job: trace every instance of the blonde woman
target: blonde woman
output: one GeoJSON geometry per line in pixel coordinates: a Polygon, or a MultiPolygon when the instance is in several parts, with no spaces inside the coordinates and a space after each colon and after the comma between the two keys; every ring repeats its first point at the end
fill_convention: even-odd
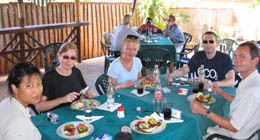
{"type": "MultiPolygon", "coordinates": [[[[64,43],[59,50],[58,54],[58,60],[60,61],[60,65],[56,67],[56,68],[45,73],[43,77],[43,95],[41,99],[41,101],[37,106],[37,110],[41,112],[42,111],[47,111],[55,108],[64,106],[69,104],[75,100],[79,98],[80,93],[79,92],[83,89],[87,87],[87,86],[79,69],[75,67],[76,59],[77,61],[78,53],[77,46],[73,43],[64,43]]],[[[95,96],[95,93],[90,88],[86,94],[86,96],[90,98],[95,96]]]]}
{"type": "Polygon", "coordinates": [[[140,44],[139,39],[138,41],[138,36],[129,34],[131,35],[127,35],[125,39],[123,40],[121,56],[114,60],[110,66],[108,70],[108,75],[111,80],[113,85],[116,85],[115,89],[128,88],[134,85],[137,80],[142,78],[142,76],[141,72],[142,66],[141,62],[139,58],[135,57],[139,48],[140,44]]]}
{"type": "Polygon", "coordinates": [[[139,41],[140,40],[144,40],[146,38],[143,36],[138,34],[136,30],[137,29],[132,28],[131,25],[132,19],[131,15],[128,15],[128,14],[124,16],[123,19],[122,23],[117,26],[114,34],[112,40],[112,42],[110,50],[113,51],[121,51],[122,42],[125,37],[129,34],[133,34],[137,36],[138,36],[139,41]]]}

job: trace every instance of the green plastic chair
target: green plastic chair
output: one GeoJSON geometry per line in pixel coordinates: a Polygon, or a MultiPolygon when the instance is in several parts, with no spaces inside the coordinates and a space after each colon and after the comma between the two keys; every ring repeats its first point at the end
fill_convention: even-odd
{"type": "Polygon", "coordinates": [[[96,89],[100,96],[101,95],[106,94],[108,85],[108,78],[107,73],[104,73],[98,77],[95,83],[95,85],[96,89]]]}
{"type": "Polygon", "coordinates": [[[112,64],[112,61],[116,59],[116,57],[112,55],[107,55],[105,49],[105,45],[102,41],[101,39],[100,41],[99,41],[101,45],[102,51],[103,52],[105,57],[104,68],[104,72],[108,72],[107,71],[110,65],[111,62],[112,64]]]}
{"type": "Polygon", "coordinates": [[[59,63],[57,59],[57,54],[59,50],[59,49],[63,43],[54,43],[50,44],[44,47],[43,50],[43,55],[45,68],[45,72],[50,70],[54,68],[59,65],[59,63]]]}
{"type": "Polygon", "coordinates": [[[236,43],[238,42],[232,39],[225,38],[224,40],[223,38],[223,43],[226,45],[224,49],[224,52],[230,56],[233,61],[234,55],[234,49],[233,48],[234,44],[238,44],[236,43]]]}

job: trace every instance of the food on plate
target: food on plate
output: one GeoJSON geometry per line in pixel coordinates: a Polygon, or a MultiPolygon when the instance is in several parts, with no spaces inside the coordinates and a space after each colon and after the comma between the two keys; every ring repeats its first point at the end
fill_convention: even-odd
{"type": "Polygon", "coordinates": [[[80,99],[76,100],[71,106],[71,109],[82,110],[84,108],[84,104],[82,100],[80,99]]]}
{"type": "Polygon", "coordinates": [[[201,102],[201,103],[210,104],[212,103],[214,99],[213,98],[210,94],[205,94],[201,92],[198,92],[196,95],[196,96],[195,100],[201,102]]]}
{"type": "Polygon", "coordinates": [[[74,125],[75,124],[70,123],[66,125],[65,125],[63,129],[62,133],[67,136],[74,136],[75,134],[75,129],[76,129],[74,125]]]}
{"type": "Polygon", "coordinates": [[[162,123],[149,116],[147,116],[137,122],[135,125],[135,128],[139,131],[143,132],[144,133],[151,133],[157,128],[161,127],[162,125],[162,123]]]}
{"type": "Polygon", "coordinates": [[[143,80],[144,84],[144,88],[152,88],[153,87],[155,83],[154,80],[150,79],[152,80],[143,80]]]}
{"type": "Polygon", "coordinates": [[[85,104],[87,107],[91,107],[91,109],[95,109],[99,106],[99,102],[95,102],[97,101],[91,99],[87,99],[85,102],[85,104]]]}
{"type": "Polygon", "coordinates": [[[88,129],[88,127],[84,124],[83,123],[79,123],[77,126],[77,130],[79,135],[82,136],[83,136],[87,135],[88,129]]]}

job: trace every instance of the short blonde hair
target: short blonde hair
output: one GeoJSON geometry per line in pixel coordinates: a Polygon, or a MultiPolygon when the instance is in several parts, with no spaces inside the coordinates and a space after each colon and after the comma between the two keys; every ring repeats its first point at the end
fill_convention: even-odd
{"type": "Polygon", "coordinates": [[[75,44],[71,42],[67,42],[69,43],[64,43],[60,48],[58,52],[59,57],[62,53],[67,52],[67,51],[72,49],[75,50],[76,54],[76,57],[78,57],[78,50],[76,44],[75,44]]]}
{"type": "Polygon", "coordinates": [[[123,17],[123,25],[129,25],[131,22],[131,17],[132,19],[131,15],[127,14],[123,17]]]}
{"type": "Polygon", "coordinates": [[[140,44],[139,37],[136,35],[132,34],[128,34],[124,39],[123,41],[123,45],[125,42],[134,42],[138,44],[140,44]]]}

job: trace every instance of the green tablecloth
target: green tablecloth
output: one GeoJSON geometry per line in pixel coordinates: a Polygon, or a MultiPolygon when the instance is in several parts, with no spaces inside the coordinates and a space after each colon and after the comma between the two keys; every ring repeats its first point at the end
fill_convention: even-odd
{"type": "MultiPolygon", "coordinates": [[[[182,123],[177,123],[167,124],[166,129],[162,132],[158,134],[146,135],[140,134],[133,131],[133,138],[136,140],[156,139],[165,140],[188,140],[186,139],[194,140],[198,140],[202,139],[202,136],[205,135],[207,127],[216,125],[213,122],[206,118],[201,115],[193,114],[191,111],[189,103],[186,96],[178,95],[177,93],[178,87],[175,86],[169,87],[165,80],[160,80],[162,81],[162,87],[166,86],[171,89],[171,93],[167,94],[163,94],[162,96],[173,103],[173,107],[182,111],[182,119],[185,121],[182,123]]],[[[89,140],[92,136],[96,137],[102,133],[107,133],[113,136],[120,131],[120,127],[123,125],[129,125],[136,115],[136,107],[139,106],[144,110],[154,111],[154,107],[152,103],[152,99],[154,98],[154,94],[149,94],[142,97],[137,97],[136,95],[129,93],[135,88],[131,88],[127,89],[122,89],[117,91],[115,97],[116,97],[115,101],[122,104],[125,109],[125,118],[119,119],[116,111],[112,112],[113,113],[100,110],[94,110],[92,115],[105,116],[101,119],[92,123],[94,127],[94,132],[90,135],[82,139],[89,140]]],[[[74,117],[77,115],[81,115],[84,113],[81,111],[71,110],[69,106],[65,106],[67,107],[60,108],[53,111],[59,115],[59,123],[56,125],[51,124],[46,117],[43,121],[38,127],[41,133],[44,140],[56,140],[63,139],[56,134],[56,129],[64,123],[72,121],[80,121],[74,117]]],[[[222,115],[224,114],[227,115],[229,111],[229,103],[222,98],[216,95],[212,95],[216,98],[216,103],[210,105],[211,110],[216,113],[222,115]]],[[[42,120],[46,114],[46,113],[36,116],[31,118],[35,125],[42,120]]],[[[106,95],[94,98],[102,103],[104,103],[106,99],[106,95]]],[[[235,94],[235,90],[232,88],[224,88],[224,90],[235,94]]],[[[191,92],[191,87],[184,87],[189,89],[189,95],[191,92]]],[[[164,79],[165,75],[160,78],[164,79]]]]}
{"type": "Polygon", "coordinates": [[[170,54],[170,58],[169,60],[175,63],[176,63],[177,57],[176,49],[174,45],[168,38],[169,37],[166,37],[162,34],[153,34],[153,35],[152,39],[148,39],[147,35],[146,38],[146,40],[155,40],[159,41],[156,43],[152,42],[150,43],[144,42],[142,41],[140,45],[140,50],[144,49],[145,48],[154,47],[163,48],[169,50],[170,54]]]}

